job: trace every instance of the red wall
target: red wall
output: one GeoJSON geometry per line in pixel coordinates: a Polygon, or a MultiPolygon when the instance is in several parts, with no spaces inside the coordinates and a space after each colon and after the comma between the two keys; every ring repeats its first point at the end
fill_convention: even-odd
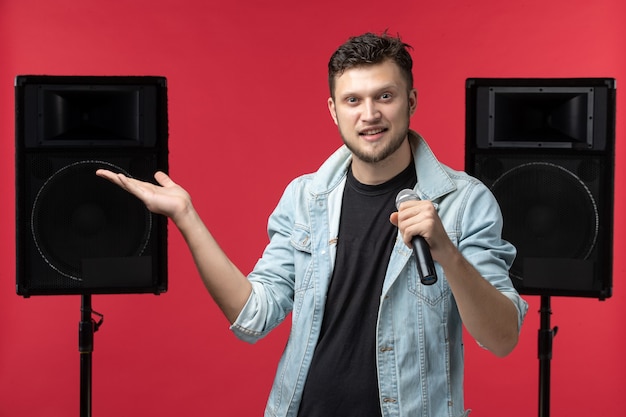
{"type": "MultiPolygon", "coordinates": [[[[80,297],[72,296],[20,298],[15,293],[13,115],[13,81],[16,74],[163,75],[169,79],[171,175],[188,189],[216,238],[244,272],[250,271],[266,242],[266,219],[289,179],[312,170],[341,143],[327,112],[326,64],[331,52],[350,35],[389,28],[415,47],[415,75],[420,104],[411,125],[428,139],[442,160],[457,168],[463,168],[464,140],[464,80],[468,77],[615,77],[620,82],[626,78],[626,10],[622,0],[433,1],[405,0],[390,2],[343,0],[303,2],[291,1],[107,0],[0,0],[0,189],[3,203],[0,209],[0,417],[65,417],[78,414],[79,392],[78,322],[80,318],[80,297]]],[[[95,337],[92,413],[96,416],[260,416],[288,328],[284,326],[253,347],[236,340],[202,286],[180,235],[171,229],[169,246],[170,288],[165,295],[94,295],[92,306],[106,317],[95,337]]],[[[618,111],[617,143],[614,296],[606,301],[575,298],[553,298],[552,323],[559,326],[552,364],[552,416],[622,416],[625,405],[626,359],[624,261],[626,194],[624,184],[626,160],[624,114],[618,111]]],[[[506,359],[497,359],[467,340],[466,404],[478,416],[529,416],[537,414],[538,370],[537,349],[538,297],[526,297],[531,305],[518,349],[506,359]]],[[[622,93],[618,93],[618,110],[626,107],[622,93]]]]}

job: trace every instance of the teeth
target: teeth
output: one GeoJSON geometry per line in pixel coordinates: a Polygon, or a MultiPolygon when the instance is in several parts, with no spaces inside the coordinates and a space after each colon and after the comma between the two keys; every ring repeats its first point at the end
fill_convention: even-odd
{"type": "Polygon", "coordinates": [[[384,131],[385,130],[381,128],[381,129],[372,130],[364,131],[360,134],[365,135],[374,135],[380,133],[384,131]]]}

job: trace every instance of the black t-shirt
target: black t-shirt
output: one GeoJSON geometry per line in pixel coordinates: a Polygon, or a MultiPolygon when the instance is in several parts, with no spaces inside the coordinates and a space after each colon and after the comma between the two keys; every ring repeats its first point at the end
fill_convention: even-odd
{"type": "Polygon", "coordinates": [[[383,281],[398,229],[389,222],[389,215],[395,211],[395,197],[402,188],[413,188],[416,182],[414,167],[411,163],[405,171],[386,183],[372,186],[359,183],[349,171],[344,191],[338,238],[335,266],[328,292],[321,332],[307,378],[298,417],[373,417],[380,414],[380,408],[376,364],[376,324],[383,281]]]}

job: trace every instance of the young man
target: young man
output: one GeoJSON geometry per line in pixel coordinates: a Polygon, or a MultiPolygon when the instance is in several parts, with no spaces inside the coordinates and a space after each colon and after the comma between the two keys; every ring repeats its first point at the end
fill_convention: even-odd
{"type": "Polygon", "coordinates": [[[234,334],[251,343],[266,335],[292,311],[292,328],[265,411],[266,416],[330,417],[335,416],[464,416],[462,324],[483,347],[502,357],[514,349],[527,306],[513,287],[507,273],[515,255],[515,247],[501,239],[502,218],[496,201],[487,188],[475,179],[440,164],[422,138],[408,127],[418,99],[412,78],[412,62],[407,45],[397,38],[369,33],[349,40],[334,53],[329,63],[329,111],[345,143],[315,173],[296,178],[287,187],[268,223],[270,241],[257,265],[247,278],[223,253],[193,207],[189,195],[162,172],[154,175],[160,187],[106,171],[97,172],[141,199],[151,211],[170,217],[186,240],[205,285],[230,322],[234,334]],[[421,285],[411,245],[413,236],[423,236],[431,251],[439,280],[433,285],[421,285]],[[413,188],[422,200],[403,202],[396,212],[395,199],[400,190],[413,188]]]}

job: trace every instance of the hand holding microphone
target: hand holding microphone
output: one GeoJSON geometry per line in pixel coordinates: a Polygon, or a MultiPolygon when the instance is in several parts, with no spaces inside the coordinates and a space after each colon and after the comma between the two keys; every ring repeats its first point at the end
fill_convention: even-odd
{"type": "MultiPolygon", "coordinates": [[[[416,257],[418,274],[420,278],[421,283],[425,285],[431,285],[437,282],[437,277],[430,249],[428,244],[422,236],[418,235],[412,238],[413,251],[416,257]]],[[[398,193],[395,203],[398,210],[402,202],[414,200],[419,200],[418,196],[412,189],[404,189],[398,193]]]]}

